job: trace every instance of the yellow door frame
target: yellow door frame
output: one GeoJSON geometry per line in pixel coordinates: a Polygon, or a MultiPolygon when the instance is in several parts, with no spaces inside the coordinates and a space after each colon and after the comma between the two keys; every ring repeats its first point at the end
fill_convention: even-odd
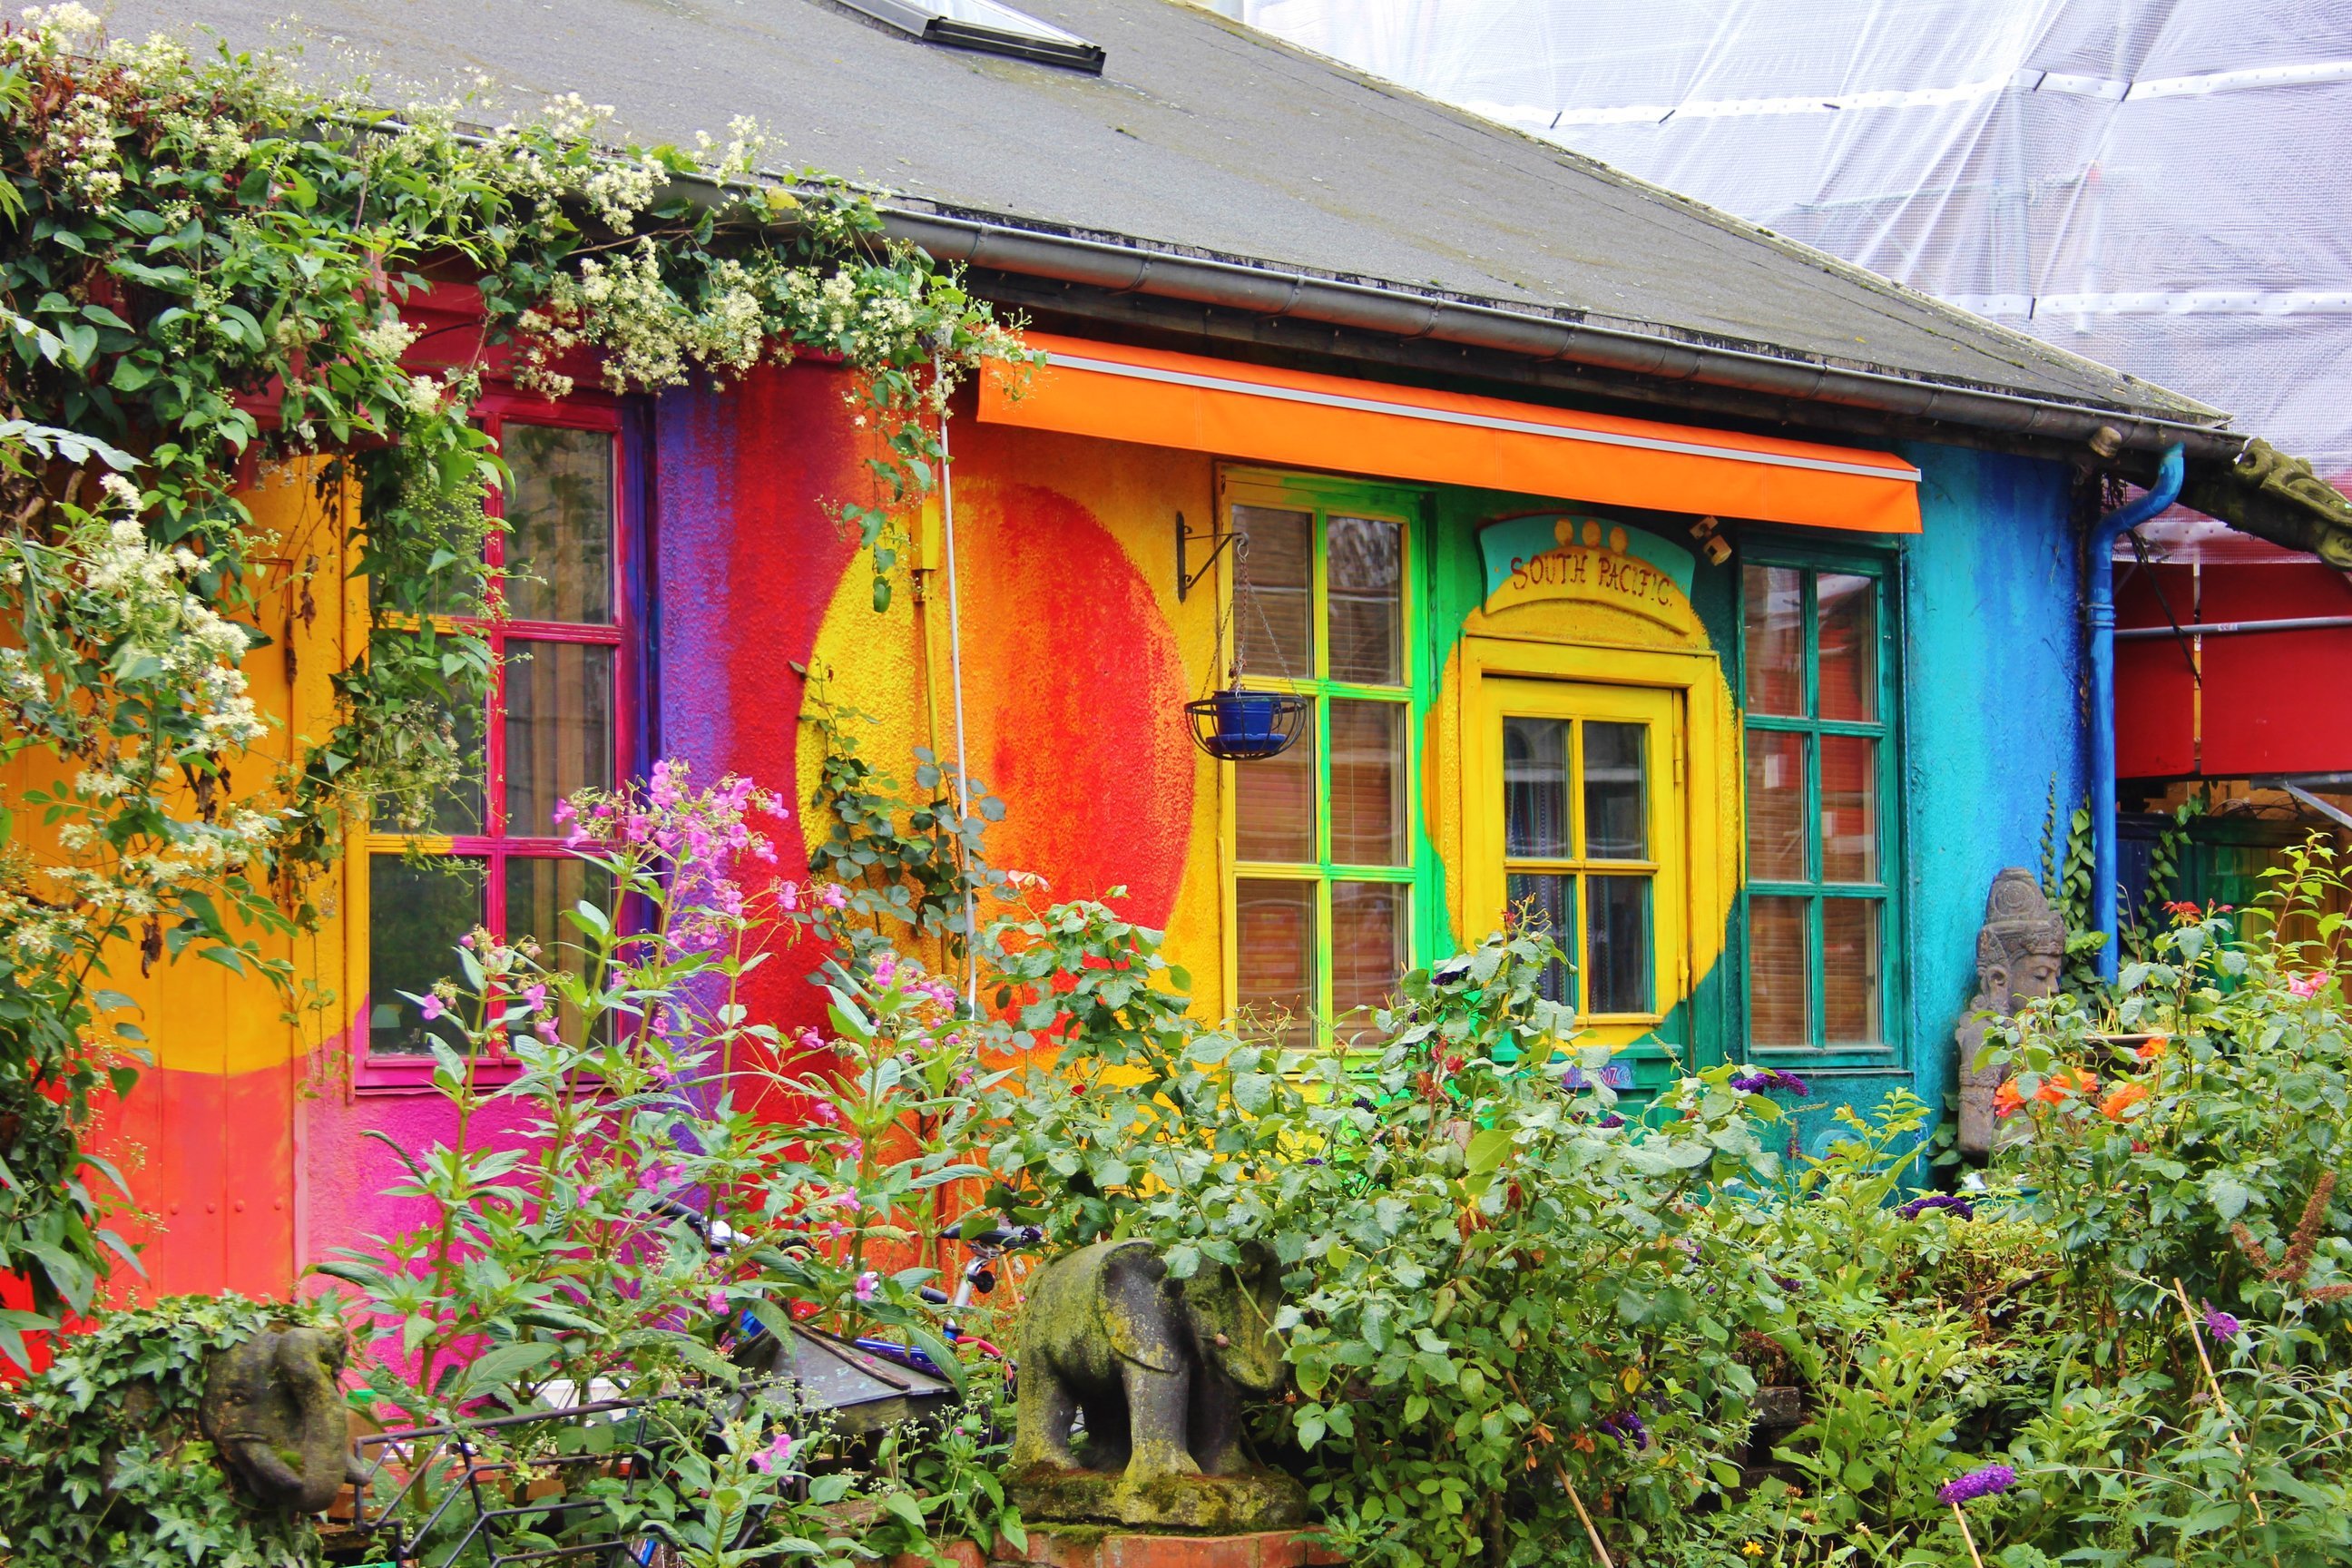
{"type": "Polygon", "coordinates": [[[1716,658],[1708,653],[1585,647],[1475,636],[1464,638],[1460,659],[1462,688],[1456,742],[1461,759],[1465,942],[1475,941],[1487,929],[1478,911],[1499,911],[1506,903],[1500,708],[1509,682],[1542,681],[1665,691],[1672,702],[1672,771],[1665,789],[1653,789],[1652,823],[1658,835],[1654,938],[1656,1014],[1589,1025],[1583,1038],[1591,1043],[1623,1046],[1656,1037],[1656,1026],[1688,1001],[1693,984],[1719,952],[1723,934],[1705,922],[1721,918],[1707,885],[1723,855],[1734,852],[1723,792],[1738,759],[1723,754],[1724,689],[1716,658]]]}

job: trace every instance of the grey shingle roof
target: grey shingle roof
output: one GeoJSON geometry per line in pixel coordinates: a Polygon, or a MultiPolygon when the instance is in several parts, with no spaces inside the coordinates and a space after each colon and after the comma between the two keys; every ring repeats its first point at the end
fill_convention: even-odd
{"type": "Polygon", "coordinates": [[[1175,0],[1032,0],[1024,7],[1107,47],[1103,77],[923,44],[818,0],[117,0],[108,13],[118,36],[213,27],[238,45],[260,44],[284,11],[298,9],[314,69],[449,88],[486,73],[509,109],[567,90],[616,108],[622,130],[643,140],[684,140],[748,113],[782,143],[777,158],[882,184],[914,200],[1053,231],[1257,261],[1689,340],[2202,424],[2220,417],[2200,405],[1962,312],[1565,151],[1379,81],[1175,0]]]}

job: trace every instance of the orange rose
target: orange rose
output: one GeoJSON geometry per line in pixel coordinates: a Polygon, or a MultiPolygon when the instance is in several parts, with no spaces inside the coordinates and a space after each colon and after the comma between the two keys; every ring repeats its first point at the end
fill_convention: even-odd
{"type": "Polygon", "coordinates": [[[2021,1108],[2022,1099],[2014,1080],[2004,1080],[1996,1089],[1993,1099],[1993,1108],[1997,1118],[2005,1119],[2021,1108]]]}
{"type": "Polygon", "coordinates": [[[2128,1108],[2146,1100],[2148,1092],[2144,1084],[2130,1082],[2116,1087],[2101,1100],[2099,1107],[2101,1114],[2111,1120],[2118,1120],[2128,1108]]]}
{"type": "Polygon", "coordinates": [[[2068,1098],[2075,1096],[2088,1097],[2097,1093],[2098,1080],[2083,1068],[2063,1068],[2046,1077],[2033,1097],[2047,1103],[2056,1104],[2068,1098]]]}
{"type": "Polygon", "coordinates": [[[2146,1062],[2155,1060],[2166,1055],[2168,1048],[2168,1035],[2158,1034],[2153,1036],[2137,1047],[2135,1054],[2139,1061],[2146,1062]]]}

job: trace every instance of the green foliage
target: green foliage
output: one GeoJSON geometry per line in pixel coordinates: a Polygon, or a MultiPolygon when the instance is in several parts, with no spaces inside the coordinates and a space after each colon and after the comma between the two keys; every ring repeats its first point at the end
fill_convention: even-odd
{"type": "Polygon", "coordinates": [[[2093,917],[2093,896],[2095,843],[2088,804],[2074,808],[2069,816],[2063,845],[2057,835],[2058,805],[2054,778],[2050,792],[2042,838],[2042,889],[2053,910],[2062,917],[2068,938],[2060,979],[2061,990],[2078,997],[2090,998],[2104,994],[2105,984],[2100,976],[2097,956],[2107,940],[2093,917]]]}
{"type": "Polygon", "coordinates": [[[207,1355],[278,1322],[341,1330],[329,1307],[257,1302],[235,1297],[170,1298],[147,1310],[112,1314],[96,1328],[64,1343],[53,1365],[0,1401],[0,1558],[16,1563],[100,1564],[111,1568],[285,1568],[323,1562],[314,1522],[258,1505],[243,1495],[201,1434],[196,1416],[207,1355]]]}
{"type": "MultiPolygon", "coordinates": [[[[1291,1452],[1339,1548],[1358,1562],[1546,1561],[1581,1531],[1565,1488],[1615,1502],[1618,1542],[1645,1538],[1721,1481],[1754,1384],[1735,1352],[1755,1268],[1735,1252],[1706,1246],[1707,1184],[1778,1171],[1759,1132],[1779,1114],[1767,1098],[1731,1089],[1727,1066],[1685,1080],[1639,1122],[1625,1121],[1596,1078],[1606,1051],[1574,1048],[1566,1016],[1538,987],[1559,952],[1540,932],[1493,937],[1459,960],[1405,976],[1373,1058],[1339,1048],[1296,1054],[1177,1025],[1170,994],[1142,1001],[1154,938],[1101,926],[1087,973],[1124,982],[1118,1014],[1071,1009],[1056,1070],[1034,1074],[1008,1101],[994,1201],[1038,1215],[1067,1247],[1114,1235],[1152,1238],[1180,1278],[1264,1244],[1286,1266],[1289,1300],[1276,1321],[1297,1389],[1262,1439],[1291,1452]]],[[[1083,942],[1089,923],[1073,916],[1064,930],[1083,942]]]]}
{"type": "Polygon", "coordinates": [[[820,750],[818,777],[808,805],[826,825],[826,835],[810,852],[811,871],[847,891],[847,903],[838,910],[821,906],[814,911],[817,932],[844,950],[851,969],[866,969],[878,954],[918,943],[936,943],[943,969],[964,963],[971,952],[979,897],[1008,888],[1007,875],[991,867],[984,850],[985,827],[1004,816],[1003,803],[975,782],[959,784],[928,748],[916,749],[914,780],[921,802],[901,799],[897,782],[862,756],[857,727],[871,718],[832,700],[826,674],[794,665],[807,683],[802,721],[814,731],[820,750]]]}
{"type": "Polygon", "coordinates": [[[121,1176],[81,1147],[98,1097],[129,1088],[143,1034],[128,1017],[131,999],[107,985],[112,965],[136,959],[142,971],[186,952],[288,985],[289,966],[265,959],[255,936],[289,930],[271,889],[272,849],[296,815],[224,799],[215,781],[264,730],[238,669],[248,635],[213,608],[205,558],[156,544],[137,523],[138,490],[122,476],[141,466],[107,444],[17,420],[0,426],[0,760],[25,768],[33,782],[0,805],[0,1273],[26,1280],[32,1310],[0,1310],[0,1355],[24,1364],[23,1331],[52,1326],[62,1310],[86,1311],[112,1258],[132,1257],[108,1220],[124,1196],[121,1176]],[[47,473],[62,462],[104,469],[90,508],[48,493],[47,473]]]}

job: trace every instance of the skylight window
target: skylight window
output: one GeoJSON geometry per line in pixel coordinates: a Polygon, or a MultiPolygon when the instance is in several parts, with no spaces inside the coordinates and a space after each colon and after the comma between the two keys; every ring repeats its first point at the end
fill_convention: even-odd
{"type": "Polygon", "coordinates": [[[929,43],[1001,54],[1100,74],[1106,56],[1101,47],[994,0],[841,0],[847,6],[929,43]]]}

